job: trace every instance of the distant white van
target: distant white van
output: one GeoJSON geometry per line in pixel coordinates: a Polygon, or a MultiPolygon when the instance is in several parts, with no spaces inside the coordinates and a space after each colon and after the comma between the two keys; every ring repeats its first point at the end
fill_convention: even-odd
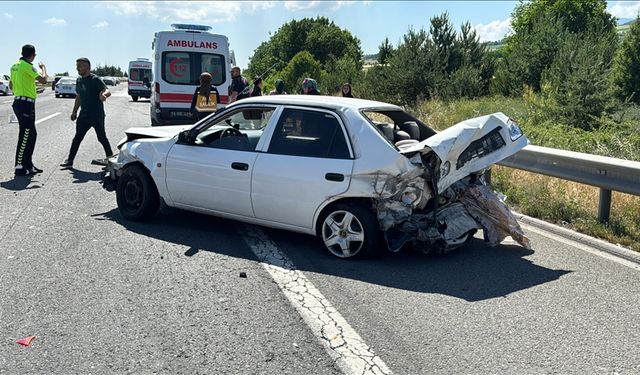
{"type": "Polygon", "coordinates": [[[146,58],[139,58],[136,60],[129,62],[128,75],[128,94],[132,97],[133,101],[137,101],[139,97],[146,98],[150,98],[151,96],[152,68],[152,63],[146,58]]]}
{"type": "Polygon", "coordinates": [[[230,71],[231,67],[231,60],[228,40],[227,36],[210,33],[211,27],[199,25],[172,24],[173,31],[161,31],[156,33],[152,45],[153,72],[154,82],[151,89],[151,125],[190,123],[195,121],[191,114],[190,109],[192,99],[195,89],[199,84],[199,77],[202,72],[208,71],[213,77],[212,84],[217,87],[222,107],[228,103],[229,96],[228,89],[231,83],[230,71]]]}

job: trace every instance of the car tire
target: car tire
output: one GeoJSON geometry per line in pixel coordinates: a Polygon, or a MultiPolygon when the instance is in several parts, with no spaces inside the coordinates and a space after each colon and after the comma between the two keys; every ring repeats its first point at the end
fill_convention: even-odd
{"type": "Polygon", "coordinates": [[[125,168],[118,180],[116,191],[117,204],[120,212],[125,219],[133,221],[143,221],[155,215],[158,210],[160,201],[158,192],[154,182],[146,169],[139,165],[132,165],[125,168]]]}
{"type": "Polygon", "coordinates": [[[135,102],[139,101],[138,100],[138,96],[132,96],[132,100],[135,102]]]}
{"type": "Polygon", "coordinates": [[[58,98],[60,97],[60,94],[55,94],[55,97],[58,98]]]}
{"type": "Polygon", "coordinates": [[[360,205],[352,204],[336,204],[325,211],[319,223],[319,235],[326,249],[335,256],[346,259],[355,258],[369,258],[379,255],[384,245],[382,238],[382,233],[379,229],[379,225],[374,213],[370,210],[360,205]]]}

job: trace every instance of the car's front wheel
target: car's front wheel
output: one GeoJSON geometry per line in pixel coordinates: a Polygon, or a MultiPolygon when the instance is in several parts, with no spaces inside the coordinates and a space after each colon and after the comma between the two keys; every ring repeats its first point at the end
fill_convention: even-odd
{"type": "Polygon", "coordinates": [[[142,221],[151,217],[156,213],[159,207],[159,195],[156,187],[149,173],[142,167],[138,165],[132,165],[124,169],[120,178],[119,178],[116,190],[116,195],[118,207],[124,218],[134,221],[142,221]]]}
{"type": "Polygon", "coordinates": [[[320,231],[321,236],[325,246],[332,254],[340,258],[367,257],[371,257],[377,255],[382,244],[380,240],[381,234],[378,228],[378,222],[373,212],[359,205],[341,204],[337,204],[327,211],[322,220],[320,231]]]}
{"type": "Polygon", "coordinates": [[[136,102],[138,101],[138,96],[134,95],[133,94],[132,99],[135,103],[136,102]]]}

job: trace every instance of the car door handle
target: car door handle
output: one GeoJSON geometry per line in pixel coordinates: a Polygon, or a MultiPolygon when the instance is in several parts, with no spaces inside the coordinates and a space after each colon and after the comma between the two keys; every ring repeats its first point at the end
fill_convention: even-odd
{"type": "Polygon", "coordinates": [[[335,173],[328,173],[325,175],[325,179],[331,181],[335,181],[340,182],[344,181],[345,176],[343,174],[335,173]]]}
{"type": "Polygon", "coordinates": [[[231,166],[232,168],[237,170],[246,171],[249,169],[249,165],[245,163],[237,162],[232,162],[231,166]]]}

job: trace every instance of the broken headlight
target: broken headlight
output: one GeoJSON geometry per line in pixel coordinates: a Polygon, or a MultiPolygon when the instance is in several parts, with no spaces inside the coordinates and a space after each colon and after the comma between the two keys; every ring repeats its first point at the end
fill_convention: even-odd
{"type": "Polygon", "coordinates": [[[523,135],[522,131],[518,125],[513,119],[509,118],[507,125],[508,127],[511,140],[514,141],[521,137],[523,135]]]}

